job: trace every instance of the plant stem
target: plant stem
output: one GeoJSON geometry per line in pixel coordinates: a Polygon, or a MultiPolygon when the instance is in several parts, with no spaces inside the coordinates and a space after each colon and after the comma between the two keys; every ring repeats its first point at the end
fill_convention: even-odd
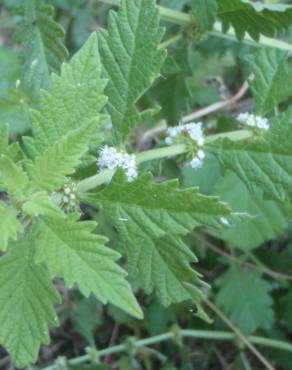
{"type": "Polygon", "coordinates": [[[258,350],[253,344],[251,340],[247,337],[243,335],[241,331],[234,325],[224,313],[224,312],[219,309],[215,304],[208,299],[206,297],[205,302],[210,309],[227,325],[241,342],[243,344],[248,348],[265,367],[269,370],[275,370],[274,368],[264,356],[258,350]]]}
{"type": "MultiPolygon", "coordinates": [[[[186,27],[197,24],[195,18],[193,15],[174,10],[166,7],[158,6],[160,14],[162,20],[181,26],[186,27]]],[[[263,46],[276,48],[292,52],[292,45],[286,42],[277,39],[266,37],[262,35],[261,36],[258,42],[253,40],[247,33],[242,41],[242,42],[250,46],[259,47],[263,46]]],[[[238,42],[234,29],[231,26],[226,33],[221,32],[222,26],[221,22],[216,22],[214,25],[214,30],[209,31],[209,35],[217,37],[224,38],[229,40],[238,42]]],[[[98,0],[99,1],[111,5],[119,6],[120,2],[119,0],[98,0]]]]}
{"type": "Polygon", "coordinates": [[[165,49],[171,45],[171,44],[175,43],[180,40],[183,36],[183,33],[181,32],[176,35],[168,39],[160,44],[159,47],[161,49],[165,49]]]}
{"type": "MultiPolygon", "coordinates": [[[[200,330],[178,330],[178,332],[172,331],[163,334],[140,340],[135,342],[135,348],[139,349],[149,345],[151,345],[172,339],[175,339],[178,334],[180,337],[191,338],[195,338],[211,340],[220,340],[235,341],[238,339],[236,335],[230,332],[222,331],[200,330]]],[[[266,347],[292,352],[292,344],[281,341],[255,336],[249,336],[248,339],[251,343],[266,347]]],[[[127,351],[127,344],[121,344],[108,348],[98,351],[98,356],[101,357],[116,353],[127,351]]],[[[90,362],[91,358],[90,354],[87,354],[68,361],[68,365],[76,365],[88,362],[90,362]]],[[[57,365],[52,365],[41,370],[57,370],[57,365]]]]}
{"type": "MultiPolygon", "coordinates": [[[[183,154],[187,152],[187,147],[183,144],[179,144],[175,145],[154,149],[147,151],[141,152],[136,155],[137,164],[140,164],[144,162],[165,158],[172,157],[183,154]]],[[[82,193],[86,192],[99,186],[110,181],[115,172],[114,170],[105,170],[98,173],[98,174],[80,181],[77,186],[77,190],[82,193]]],[[[233,141],[238,141],[250,138],[254,135],[252,131],[248,130],[238,130],[230,132],[218,134],[208,136],[205,141],[206,144],[212,143],[214,141],[221,138],[228,138],[233,141]]]]}

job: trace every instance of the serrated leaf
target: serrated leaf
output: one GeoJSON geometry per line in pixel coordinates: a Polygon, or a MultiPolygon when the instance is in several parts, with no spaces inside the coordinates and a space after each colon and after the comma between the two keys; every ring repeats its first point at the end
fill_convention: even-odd
{"type": "Polygon", "coordinates": [[[41,151],[52,145],[71,130],[79,128],[90,123],[94,124],[96,132],[93,136],[94,140],[98,134],[100,126],[103,121],[102,116],[98,113],[104,105],[107,99],[103,94],[106,81],[101,78],[101,67],[98,54],[96,33],[93,33],[85,44],[69,63],[62,66],[61,72],[61,76],[52,75],[52,86],[49,92],[42,90],[41,97],[41,111],[34,111],[32,116],[33,122],[33,131],[35,139],[35,146],[41,151]]]}
{"type": "Polygon", "coordinates": [[[102,30],[98,31],[99,41],[99,45],[102,63],[105,74],[109,80],[106,90],[109,101],[107,107],[112,119],[114,131],[114,139],[117,144],[123,144],[133,129],[142,121],[135,105],[140,97],[150,86],[159,73],[161,65],[164,59],[165,53],[161,50],[158,47],[164,31],[159,27],[159,14],[154,0],[126,0],[121,2],[121,6],[118,12],[111,12],[109,16],[108,31],[102,30]]]}
{"type": "Polygon", "coordinates": [[[17,213],[15,209],[13,207],[7,206],[2,202],[0,200],[0,250],[4,252],[7,248],[8,242],[10,240],[16,240],[17,238],[17,234],[22,231],[22,226],[18,219],[17,218],[17,213]]]}
{"type": "Polygon", "coordinates": [[[62,185],[66,183],[66,176],[74,173],[75,169],[78,165],[83,154],[85,154],[88,150],[90,139],[95,128],[93,124],[88,124],[78,129],[70,132],[45,151],[39,156],[35,158],[34,162],[28,166],[30,176],[32,184],[31,185],[32,189],[37,190],[44,190],[50,192],[59,189],[62,185]]]}
{"type": "Polygon", "coordinates": [[[220,278],[220,289],[215,301],[226,313],[232,322],[246,335],[253,333],[258,327],[269,329],[273,323],[274,319],[274,316],[272,308],[273,301],[269,293],[272,289],[271,284],[261,278],[260,274],[254,271],[243,271],[238,265],[234,265],[220,278]]]}
{"type": "Polygon", "coordinates": [[[210,197],[200,194],[196,188],[182,189],[178,189],[178,180],[173,180],[157,184],[155,183],[151,174],[145,174],[135,181],[130,183],[127,182],[123,173],[119,171],[109,185],[101,192],[85,195],[84,199],[92,204],[103,207],[122,233],[128,235],[143,235],[158,238],[168,234],[179,235],[185,235],[195,227],[200,225],[204,225],[217,228],[221,226],[220,217],[229,217],[231,212],[227,205],[218,201],[218,197],[210,197]]]}
{"type": "Polygon", "coordinates": [[[248,0],[218,0],[219,9],[218,10],[218,16],[222,19],[224,31],[228,29],[231,24],[234,28],[238,39],[243,40],[246,31],[253,39],[258,40],[261,33],[262,34],[268,36],[273,36],[278,31],[280,32],[288,29],[292,22],[292,6],[281,4],[265,4],[259,1],[255,2],[248,0]]]}
{"type": "Polygon", "coordinates": [[[3,185],[8,193],[11,197],[15,197],[21,199],[24,195],[29,181],[27,176],[25,172],[6,155],[2,155],[0,158],[0,180],[3,185]]]}
{"type": "Polygon", "coordinates": [[[49,344],[49,339],[48,325],[56,326],[58,323],[53,307],[54,303],[60,303],[60,298],[57,292],[53,286],[46,268],[42,264],[36,265],[33,262],[33,254],[30,239],[19,239],[17,242],[10,245],[7,254],[0,259],[0,319],[1,323],[0,338],[0,342],[10,353],[17,367],[22,368],[36,360],[40,344],[49,344]]]}
{"type": "Polygon", "coordinates": [[[125,248],[127,248],[128,264],[128,269],[131,277],[138,280],[142,285],[143,289],[149,294],[154,290],[162,303],[167,306],[173,303],[178,303],[187,300],[192,299],[196,304],[200,304],[203,298],[203,294],[200,289],[204,284],[201,279],[201,275],[191,268],[191,264],[197,262],[197,258],[185,243],[179,238],[173,237],[171,235],[159,238],[143,237],[142,235],[126,236],[124,240],[125,248]]]}
{"type": "Polygon", "coordinates": [[[268,240],[272,240],[281,234],[287,226],[289,220],[284,206],[280,207],[278,203],[271,200],[264,199],[263,193],[260,188],[255,187],[251,193],[248,188],[235,174],[228,171],[224,177],[218,181],[212,193],[217,195],[231,207],[234,211],[247,213],[252,216],[246,220],[242,220],[234,223],[232,227],[220,231],[218,236],[223,239],[227,240],[230,245],[246,250],[250,250],[259,246],[268,240]]]}
{"type": "Polygon", "coordinates": [[[41,215],[56,217],[64,217],[64,215],[60,208],[53,202],[52,198],[48,196],[45,192],[39,191],[40,192],[33,193],[24,203],[22,207],[23,211],[29,215],[34,216],[43,216],[41,215]]]}
{"type": "Polygon", "coordinates": [[[253,190],[253,184],[261,188],[266,196],[277,201],[280,207],[284,203],[291,217],[292,211],[292,206],[291,202],[292,196],[291,186],[292,182],[292,169],[291,165],[292,151],[291,143],[292,131],[292,109],[276,117],[270,122],[271,128],[260,138],[245,142],[235,143],[228,140],[220,140],[209,146],[209,148],[216,156],[224,167],[233,171],[243,180],[250,190],[253,190]]]}
{"type": "Polygon", "coordinates": [[[52,19],[53,11],[52,6],[47,4],[42,0],[26,0],[21,3],[20,9],[22,14],[22,19],[20,24],[16,33],[16,38],[23,44],[25,51],[25,63],[23,67],[23,75],[22,82],[26,88],[32,89],[34,94],[38,96],[41,88],[50,88],[50,73],[59,69],[60,65],[67,58],[68,53],[62,41],[64,34],[63,28],[52,19]]]}
{"type": "Polygon", "coordinates": [[[116,260],[120,257],[118,253],[108,248],[104,245],[107,240],[103,237],[92,233],[93,229],[96,227],[96,223],[88,221],[77,222],[77,215],[71,215],[66,218],[57,218],[41,217],[36,225],[36,230],[38,237],[35,238],[36,250],[36,261],[46,263],[52,276],[57,277],[64,277],[65,282],[70,286],[77,283],[81,291],[85,296],[89,296],[90,293],[94,293],[103,304],[110,302],[136,317],[141,318],[143,314],[131,290],[130,286],[125,278],[126,272],[116,264],[116,260]]]}
{"type": "Polygon", "coordinates": [[[199,194],[197,189],[179,189],[177,181],[170,181],[160,184],[155,184],[151,175],[146,174],[132,183],[127,183],[123,173],[119,171],[109,185],[101,192],[85,195],[84,200],[90,204],[102,207],[118,230],[128,254],[130,271],[141,281],[145,290],[149,292],[155,289],[164,304],[168,304],[191,298],[198,304],[201,299],[201,292],[193,283],[202,284],[197,273],[190,268],[190,263],[196,261],[196,257],[180,239],[180,236],[185,235],[195,227],[201,225],[207,225],[211,227],[221,227],[220,217],[229,217],[231,213],[229,209],[215,197],[209,197],[199,194]]]}
{"type": "Polygon", "coordinates": [[[192,3],[191,8],[194,15],[195,15],[196,21],[203,30],[211,30],[215,21],[218,7],[217,0],[192,0],[192,3]]]}
{"type": "Polygon", "coordinates": [[[263,115],[271,111],[280,103],[292,96],[292,61],[288,59],[288,54],[278,49],[270,48],[261,48],[256,54],[250,55],[246,58],[250,65],[252,71],[256,78],[251,83],[251,89],[257,104],[257,110],[259,114],[263,115]]]}

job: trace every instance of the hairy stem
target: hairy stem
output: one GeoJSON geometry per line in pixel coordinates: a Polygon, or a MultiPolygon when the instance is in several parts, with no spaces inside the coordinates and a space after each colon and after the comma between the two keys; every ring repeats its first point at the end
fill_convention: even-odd
{"type": "MultiPolygon", "coordinates": [[[[187,147],[183,144],[178,144],[176,145],[154,149],[147,151],[141,152],[136,155],[137,161],[137,165],[148,161],[171,157],[187,153],[187,147]]],[[[99,186],[110,181],[115,172],[114,170],[104,170],[94,176],[85,179],[79,182],[77,186],[78,192],[86,192],[99,186]]],[[[248,130],[240,130],[224,133],[208,136],[205,141],[207,144],[221,138],[228,138],[234,141],[238,141],[250,138],[254,135],[252,131],[248,130]]]]}
{"type": "MultiPolygon", "coordinates": [[[[225,331],[196,330],[182,330],[178,329],[176,330],[170,331],[163,334],[136,341],[134,343],[136,349],[142,348],[146,346],[151,345],[179,337],[204,339],[208,340],[229,341],[237,342],[238,338],[234,333],[225,331]]],[[[250,343],[256,344],[265,347],[272,348],[285,351],[292,352],[292,344],[278,340],[274,340],[257,336],[249,336],[247,338],[250,343]]],[[[101,350],[97,352],[98,357],[101,357],[116,353],[125,352],[129,347],[126,343],[117,345],[101,350]]],[[[90,362],[92,357],[90,354],[87,354],[68,361],[68,365],[76,365],[88,362],[90,362]]],[[[53,365],[42,369],[45,370],[56,370],[58,365],[53,365]]]]}

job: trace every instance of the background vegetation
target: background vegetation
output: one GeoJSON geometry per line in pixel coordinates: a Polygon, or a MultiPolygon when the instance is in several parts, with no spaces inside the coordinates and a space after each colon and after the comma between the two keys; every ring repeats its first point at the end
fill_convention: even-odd
{"type": "MultiPolygon", "coordinates": [[[[56,368],[81,370],[114,369],[215,370],[219,369],[252,370],[266,368],[258,358],[262,355],[272,368],[292,370],[292,309],[292,227],[284,207],[279,207],[275,201],[265,199],[260,186],[252,194],[245,184],[231,171],[224,171],[216,160],[207,158],[206,165],[197,172],[187,169],[181,170],[175,161],[153,162],[144,166],[152,171],[158,181],[179,177],[183,186],[198,186],[201,192],[208,195],[217,194],[237,211],[247,212],[256,216],[239,223],[219,236],[206,234],[202,227],[187,237],[187,241],[199,259],[196,269],[203,274],[205,281],[212,286],[206,306],[214,322],[209,324],[195,317],[193,304],[187,302],[164,308],[155,295],[146,295],[137,288],[135,292],[145,314],[145,319],[139,322],[112,305],[104,306],[93,297],[84,298],[77,289],[68,290],[61,281],[56,281],[56,285],[63,298],[63,303],[57,307],[61,326],[51,330],[51,345],[41,347],[36,370],[56,363],[56,368]],[[99,365],[94,348],[103,349],[122,343],[124,351],[113,353],[107,352],[99,365]],[[92,362],[67,364],[67,360],[84,355],[86,347],[92,362]],[[148,343],[140,340],[167,333],[166,337],[156,337],[148,343]],[[179,328],[194,330],[193,332],[181,332],[179,328]],[[279,342],[265,342],[266,337],[279,342]],[[246,337],[251,349],[245,343],[246,337]]],[[[131,146],[139,151],[150,149],[162,140],[161,136],[166,124],[175,125],[188,113],[195,112],[193,117],[204,121],[210,133],[224,132],[233,127],[237,113],[254,110],[255,101],[246,82],[250,76],[250,66],[259,58],[267,58],[260,49],[251,42],[239,42],[207,32],[209,19],[199,15],[191,0],[160,0],[160,5],[186,12],[192,10],[202,24],[195,28],[163,22],[167,26],[164,38],[168,53],[160,77],[139,103],[143,109],[157,103],[162,108],[131,136],[131,146]]],[[[38,106],[40,88],[48,88],[50,71],[59,71],[61,63],[80,49],[93,31],[100,27],[106,28],[110,4],[92,0],[48,0],[44,3],[54,6],[55,32],[60,34],[52,48],[42,49],[50,43],[49,20],[45,18],[41,36],[32,33],[29,27],[35,16],[31,8],[25,14],[20,11],[23,2],[18,0],[1,0],[0,5],[0,128],[9,122],[11,126],[10,137],[12,142],[25,134],[30,135],[31,125],[28,108],[38,106]],[[36,56],[46,58],[47,64],[35,67],[43,70],[24,73],[27,64],[31,64],[36,56]],[[32,45],[32,37],[42,37],[42,44],[36,39],[32,45]],[[65,34],[57,24],[64,28],[65,34]]],[[[119,244],[118,234],[102,213],[84,206],[85,217],[99,222],[98,232],[111,237],[111,245],[119,244]]],[[[0,369],[11,370],[15,368],[5,350],[0,349],[0,369]]],[[[292,29],[287,26],[287,31],[277,33],[280,39],[292,43],[292,29]]],[[[291,87],[292,63],[287,66],[287,79],[282,81],[291,87]]],[[[291,98],[278,106],[280,110],[291,105],[291,98]]],[[[255,30],[250,30],[253,36],[257,34],[258,23],[255,30]]],[[[235,24],[242,21],[238,15],[235,24]]]]}

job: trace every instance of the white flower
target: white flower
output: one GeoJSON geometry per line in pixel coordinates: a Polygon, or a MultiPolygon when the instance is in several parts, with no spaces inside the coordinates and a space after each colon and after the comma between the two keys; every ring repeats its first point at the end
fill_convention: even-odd
{"type": "Polygon", "coordinates": [[[122,152],[118,152],[114,147],[110,147],[106,145],[100,149],[99,153],[99,157],[97,161],[97,165],[102,169],[108,169],[113,170],[117,168],[121,168],[125,170],[126,175],[129,182],[134,180],[138,175],[137,168],[136,159],[135,155],[122,152]]]}
{"type": "Polygon", "coordinates": [[[129,182],[131,182],[135,180],[136,177],[137,179],[138,174],[137,169],[132,167],[133,168],[129,168],[126,170],[126,174],[129,182]]]}
{"type": "Polygon", "coordinates": [[[186,125],[185,126],[187,132],[191,138],[192,139],[197,142],[201,141],[203,139],[203,135],[202,124],[201,122],[197,123],[190,123],[186,125]]]}
{"type": "Polygon", "coordinates": [[[197,123],[192,122],[184,125],[183,124],[173,127],[169,127],[167,131],[168,136],[166,137],[165,141],[167,145],[172,145],[174,141],[174,138],[178,136],[179,134],[184,133],[188,134],[191,139],[195,141],[198,145],[199,146],[203,146],[204,142],[204,136],[202,128],[202,124],[201,122],[197,123]]]}
{"type": "Polygon", "coordinates": [[[203,150],[199,149],[201,150],[198,150],[197,157],[201,160],[203,160],[205,157],[205,152],[204,154],[203,150]]]}
{"type": "Polygon", "coordinates": [[[247,112],[243,113],[241,113],[237,116],[237,120],[242,123],[247,125],[247,126],[260,128],[260,129],[264,130],[268,130],[270,127],[269,122],[268,124],[268,119],[264,117],[254,115],[247,112]]]}
{"type": "Polygon", "coordinates": [[[194,157],[190,162],[189,164],[191,168],[196,169],[202,168],[203,164],[203,162],[200,158],[196,157],[194,157]]]}
{"type": "Polygon", "coordinates": [[[165,143],[168,145],[172,145],[173,143],[173,141],[172,137],[168,136],[167,138],[166,136],[165,143]]]}
{"type": "Polygon", "coordinates": [[[203,150],[201,149],[199,149],[195,157],[189,162],[189,166],[194,169],[197,169],[202,168],[204,159],[205,158],[205,154],[203,150]]]}

